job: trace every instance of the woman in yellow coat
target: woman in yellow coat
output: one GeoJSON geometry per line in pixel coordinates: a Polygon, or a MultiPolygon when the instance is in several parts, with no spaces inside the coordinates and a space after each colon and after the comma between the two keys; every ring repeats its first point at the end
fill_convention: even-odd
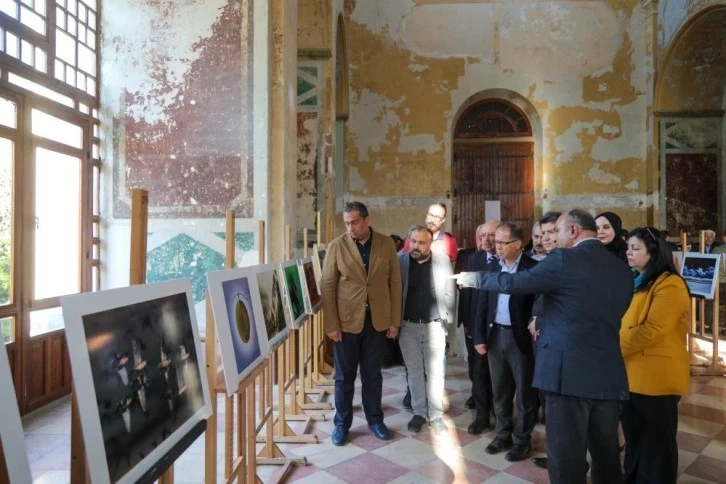
{"type": "Polygon", "coordinates": [[[684,280],[679,276],[665,242],[654,227],[637,228],[629,234],[627,256],[628,262],[636,274],[633,299],[623,319],[620,332],[621,348],[627,371],[631,400],[623,402],[622,425],[626,443],[624,466],[626,483],[639,483],[668,484],[676,482],[678,455],[676,436],[678,421],[678,401],[689,392],[690,371],[686,340],[689,322],[688,313],[690,305],[689,292],[684,280]]]}

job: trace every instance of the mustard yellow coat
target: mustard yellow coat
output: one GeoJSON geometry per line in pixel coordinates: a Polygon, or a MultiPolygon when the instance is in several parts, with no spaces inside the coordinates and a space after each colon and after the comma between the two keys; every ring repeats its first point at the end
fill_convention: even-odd
{"type": "Polygon", "coordinates": [[[686,395],[689,391],[690,378],[689,357],[687,350],[687,341],[690,301],[688,291],[683,280],[676,275],[664,273],[647,290],[635,292],[628,310],[623,317],[620,333],[621,348],[626,367],[630,392],[653,396],[666,395],[686,395]]]}

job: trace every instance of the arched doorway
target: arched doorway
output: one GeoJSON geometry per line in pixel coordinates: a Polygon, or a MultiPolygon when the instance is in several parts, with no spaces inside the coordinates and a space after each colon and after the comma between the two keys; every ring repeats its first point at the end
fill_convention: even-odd
{"type": "Polygon", "coordinates": [[[531,234],[531,224],[534,214],[534,146],[532,126],[524,111],[507,100],[495,98],[481,99],[465,110],[455,124],[452,163],[453,178],[452,183],[454,199],[453,212],[453,233],[461,245],[473,246],[476,226],[485,221],[485,202],[499,202],[501,220],[517,223],[523,230],[526,244],[531,234]]]}
{"type": "Polygon", "coordinates": [[[704,229],[723,230],[726,226],[726,192],[722,191],[724,168],[724,109],[726,102],[724,87],[726,80],[726,5],[706,9],[696,14],[680,29],[667,50],[659,72],[655,98],[655,110],[658,121],[660,161],[661,224],[665,226],[672,236],[683,230],[692,234],[704,229]]]}

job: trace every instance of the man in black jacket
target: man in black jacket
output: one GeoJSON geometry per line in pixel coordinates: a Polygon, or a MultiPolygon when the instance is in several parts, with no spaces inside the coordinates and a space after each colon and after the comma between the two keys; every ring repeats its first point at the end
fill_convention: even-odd
{"type": "MultiPolygon", "coordinates": [[[[504,459],[518,462],[528,455],[531,449],[531,436],[536,420],[536,394],[532,387],[534,367],[531,338],[527,325],[531,317],[534,294],[518,294],[512,295],[495,291],[485,291],[478,299],[474,342],[477,353],[488,356],[493,392],[494,411],[496,419],[496,437],[485,449],[487,453],[494,454],[510,448],[504,459]],[[516,395],[517,417],[515,424],[512,403],[516,395]]],[[[522,230],[514,224],[504,222],[496,230],[495,243],[498,261],[487,266],[487,271],[514,273],[530,269],[538,263],[522,252],[522,230]]]]}

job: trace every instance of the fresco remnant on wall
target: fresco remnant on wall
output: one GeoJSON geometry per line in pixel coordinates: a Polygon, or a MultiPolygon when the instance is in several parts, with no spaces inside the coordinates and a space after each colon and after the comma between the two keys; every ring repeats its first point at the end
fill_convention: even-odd
{"type": "Polygon", "coordinates": [[[113,120],[114,179],[113,184],[113,215],[117,218],[130,217],[128,190],[134,186],[149,189],[149,214],[153,217],[223,217],[225,209],[234,209],[238,217],[251,217],[253,208],[252,103],[252,50],[246,47],[252,43],[252,2],[248,0],[192,0],[183,2],[136,0],[131,2],[139,22],[126,32],[116,29],[113,47],[108,48],[103,62],[115,72],[121,68],[134,70],[108,79],[104,92],[113,92],[120,104],[113,120]]]}

